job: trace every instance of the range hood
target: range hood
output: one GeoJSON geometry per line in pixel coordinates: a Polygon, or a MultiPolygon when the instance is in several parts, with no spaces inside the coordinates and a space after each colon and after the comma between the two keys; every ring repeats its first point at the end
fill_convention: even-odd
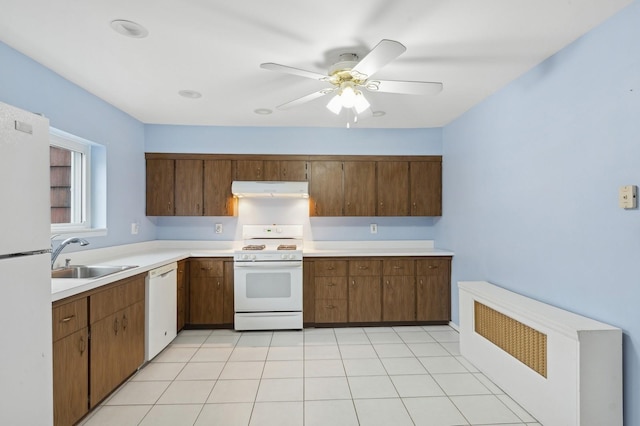
{"type": "Polygon", "coordinates": [[[273,181],[233,181],[231,190],[234,196],[240,198],[309,198],[308,182],[295,182],[273,181]]]}

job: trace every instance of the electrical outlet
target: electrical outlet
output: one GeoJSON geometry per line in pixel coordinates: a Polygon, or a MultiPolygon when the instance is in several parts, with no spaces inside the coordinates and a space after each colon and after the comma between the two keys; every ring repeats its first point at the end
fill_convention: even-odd
{"type": "Polygon", "coordinates": [[[619,207],[626,209],[633,209],[637,207],[637,186],[633,185],[628,185],[620,187],[619,192],[619,207]]]}
{"type": "Polygon", "coordinates": [[[133,235],[137,235],[139,231],[139,226],[137,222],[133,222],[132,224],[131,222],[131,234],[133,235]]]}
{"type": "Polygon", "coordinates": [[[220,234],[223,233],[223,228],[222,224],[218,223],[216,224],[215,225],[215,232],[216,234],[220,234]]]}
{"type": "Polygon", "coordinates": [[[371,224],[370,225],[370,233],[373,234],[377,234],[378,229],[377,224],[373,223],[371,224]]]}

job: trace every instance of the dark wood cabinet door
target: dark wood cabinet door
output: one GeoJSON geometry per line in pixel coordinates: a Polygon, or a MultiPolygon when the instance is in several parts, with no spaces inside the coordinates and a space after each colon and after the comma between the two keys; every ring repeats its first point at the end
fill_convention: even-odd
{"type": "Polygon", "coordinates": [[[451,296],[450,273],[450,259],[426,259],[417,261],[416,296],[417,301],[416,312],[417,321],[450,321],[451,317],[451,296]]]}
{"type": "Polygon", "coordinates": [[[91,329],[90,352],[91,350],[90,369],[90,407],[94,407],[122,382],[119,363],[122,349],[121,341],[122,325],[120,312],[116,312],[92,324],[91,329]]]}
{"type": "Polygon", "coordinates": [[[121,347],[119,363],[121,378],[121,382],[132,374],[144,363],[145,351],[145,301],[139,301],[121,311],[121,325],[122,329],[121,338],[121,347]]]}
{"type": "Polygon", "coordinates": [[[343,204],[344,200],[343,193],[342,166],[342,162],[336,161],[315,161],[311,163],[311,176],[309,185],[310,199],[310,216],[343,216],[343,204]]]}
{"type": "Polygon", "coordinates": [[[175,160],[175,215],[180,216],[202,216],[203,212],[203,160],[175,160]]]}
{"type": "Polygon", "coordinates": [[[204,160],[204,216],[232,216],[234,213],[234,203],[231,190],[232,178],[232,164],[231,160],[204,160]]]}
{"type": "Polygon", "coordinates": [[[89,372],[88,357],[89,351],[88,328],[84,327],[72,334],[53,343],[53,370],[54,426],[69,426],[74,424],[88,412],[89,380],[89,372]]]}
{"type": "Polygon", "coordinates": [[[189,324],[223,324],[224,269],[224,264],[222,260],[216,259],[191,259],[190,264],[189,301],[189,324]]]}
{"type": "Polygon", "coordinates": [[[308,181],[307,172],[307,162],[303,160],[264,160],[264,181],[308,181]]]}
{"type": "Polygon", "coordinates": [[[235,180],[246,181],[260,181],[264,180],[264,160],[235,160],[235,180]]]}
{"type": "Polygon", "coordinates": [[[380,278],[379,276],[354,276],[349,278],[348,299],[348,322],[378,322],[382,320],[382,300],[380,278]]]}
{"type": "Polygon", "coordinates": [[[376,212],[376,162],[352,161],[343,163],[344,177],[344,216],[375,216],[376,212]]]}
{"type": "Polygon", "coordinates": [[[187,293],[188,271],[188,261],[183,260],[178,262],[177,277],[177,330],[178,332],[183,329],[187,319],[187,293]]]}
{"type": "Polygon", "coordinates": [[[224,278],[223,301],[223,314],[222,323],[227,324],[233,324],[235,315],[234,304],[234,266],[233,261],[224,261],[224,278]]]}
{"type": "Polygon", "coordinates": [[[168,159],[148,159],[146,162],[146,215],[151,216],[174,216],[174,160],[168,159]]]}
{"type": "Polygon", "coordinates": [[[405,161],[380,161],[377,165],[377,198],[378,202],[377,211],[378,216],[409,216],[409,163],[405,161]]]}
{"type": "Polygon", "coordinates": [[[320,324],[325,323],[343,323],[347,322],[347,299],[316,299],[315,304],[315,322],[320,324]]]}
{"type": "Polygon", "coordinates": [[[303,264],[303,323],[311,325],[311,324],[315,323],[315,293],[314,270],[314,262],[310,261],[304,261],[303,264]]]}
{"type": "Polygon", "coordinates": [[[383,279],[382,292],[383,304],[383,321],[415,321],[416,317],[415,312],[415,285],[413,276],[385,276],[383,279]]]}
{"type": "Polygon", "coordinates": [[[442,164],[440,161],[412,161],[410,164],[410,184],[411,216],[440,216],[442,212],[442,164]]]}

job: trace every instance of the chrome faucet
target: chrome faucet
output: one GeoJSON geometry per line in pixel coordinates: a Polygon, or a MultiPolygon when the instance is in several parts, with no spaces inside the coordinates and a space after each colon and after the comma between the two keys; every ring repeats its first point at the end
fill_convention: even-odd
{"type": "Polygon", "coordinates": [[[89,244],[89,242],[83,239],[76,237],[72,237],[64,240],[60,244],[52,253],[51,258],[51,269],[53,269],[57,258],[63,249],[68,245],[74,243],[78,243],[82,246],[85,246],[89,244]]]}

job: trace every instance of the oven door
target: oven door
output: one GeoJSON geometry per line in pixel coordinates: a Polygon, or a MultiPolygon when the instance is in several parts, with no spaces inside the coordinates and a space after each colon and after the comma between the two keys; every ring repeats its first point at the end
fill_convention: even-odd
{"type": "Polygon", "coordinates": [[[303,277],[302,268],[302,262],[234,262],[234,290],[235,312],[287,312],[302,311],[302,281],[303,277]]]}

